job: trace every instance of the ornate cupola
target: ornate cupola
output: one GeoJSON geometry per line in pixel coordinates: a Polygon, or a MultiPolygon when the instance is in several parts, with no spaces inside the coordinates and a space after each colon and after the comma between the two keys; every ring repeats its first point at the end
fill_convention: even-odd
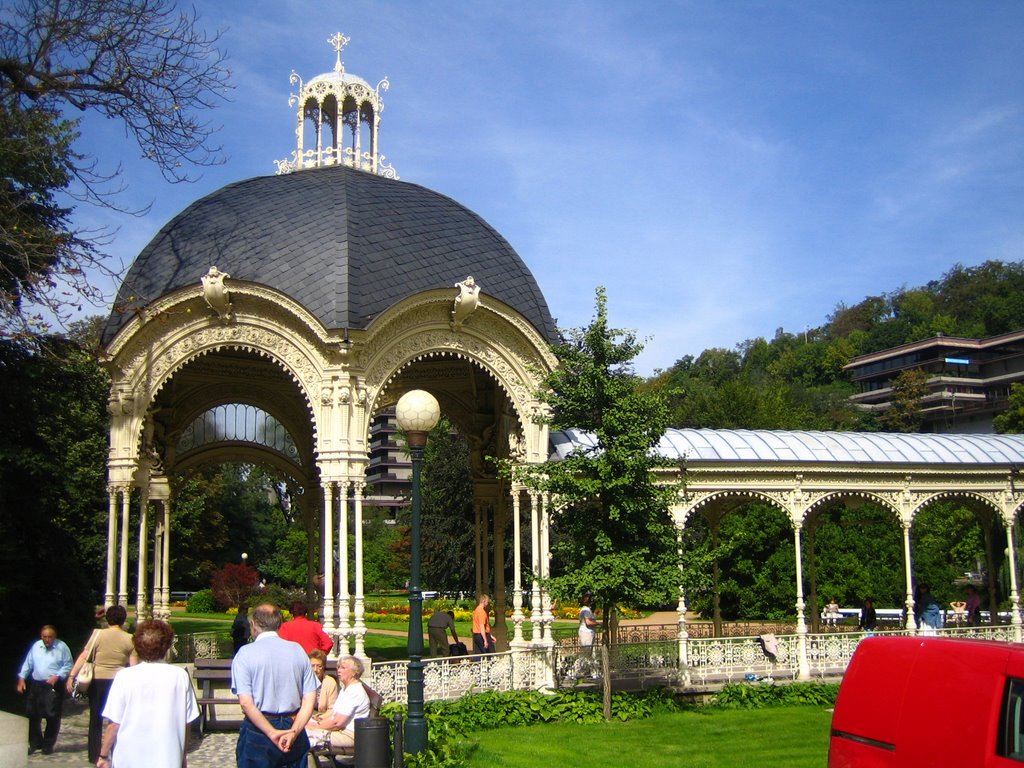
{"type": "Polygon", "coordinates": [[[342,165],[393,179],[399,178],[379,150],[379,129],[383,103],[381,93],[390,87],[386,76],[373,89],[364,79],[346,72],[340,54],[350,39],[339,32],[327,40],[336,51],[336,63],[333,71],[317,76],[304,84],[298,73],[292,72],[289,82],[299,86],[299,93],[290,95],[289,105],[297,108],[296,148],[290,159],[276,161],[278,175],[308,168],[342,165]]]}

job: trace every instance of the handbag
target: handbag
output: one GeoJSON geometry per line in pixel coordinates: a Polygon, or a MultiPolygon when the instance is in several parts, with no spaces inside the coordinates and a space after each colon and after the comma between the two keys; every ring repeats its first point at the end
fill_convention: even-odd
{"type": "Polygon", "coordinates": [[[98,636],[99,630],[94,630],[89,642],[89,653],[87,659],[83,663],[76,676],[74,684],[75,693],[78,695],[84,695],[87,691],[94,677],[94,660],[96,640],[98,636]]]}

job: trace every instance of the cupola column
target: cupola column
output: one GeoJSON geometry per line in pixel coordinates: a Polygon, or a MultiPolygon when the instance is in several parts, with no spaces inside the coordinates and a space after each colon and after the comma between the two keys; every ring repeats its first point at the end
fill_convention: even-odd
{"type": "Polygon", "coordinates": [[[279,175],[309,168],[339,164],[398,180],[395,169],[381,159],[379,144],[380,115],[383,109],[382,93],[388,90],[390,81],[385,77],[373,87],[364,79],[346,72],[340,53],[350,40],[339,32],[327,40],[336,51],[336,63],[333,71],[317,76],[306,82],[293,71],[289,81],[299,87],[299,93],[290,97],[289,105],[297,108],[296,149],[290,160],[276,160],[279,175]],[[304,147],[304,132],[306,120],[313,121],[316,135],[316,148],[306,151],[304,147]],[[369,146],[364,158],[361,128],[366,123],[369,146]],[[329,142],[325,142],[324,131],[329,128],[334,132],[329,142]]]}

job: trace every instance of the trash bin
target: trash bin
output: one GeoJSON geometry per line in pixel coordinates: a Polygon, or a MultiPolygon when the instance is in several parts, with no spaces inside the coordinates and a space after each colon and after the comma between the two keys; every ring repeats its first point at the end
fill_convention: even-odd
{"type": "Polygon", "coordinates": [[[355,768],[390,768],[390,733],[389,722],[386,718],[374,717],[356,719],[354,726],[355,746],[355,768]]]}

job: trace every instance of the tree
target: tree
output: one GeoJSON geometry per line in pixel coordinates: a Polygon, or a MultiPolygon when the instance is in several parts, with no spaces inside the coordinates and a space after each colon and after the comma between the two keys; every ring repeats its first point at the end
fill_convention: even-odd
{"type": "Polygon", "coordinates": [[[908,369],[900,373],[893,382],[892,388],[893,392],[889,409],[883,413],[880,420],[883,427],[887,431],[908,433],[917,431],[923,422],[922,400],[928,393],[929,374],[921,369],[908,369]]]}
{"type": "Polygon", "coordinates": [[[1011,387],[1006,411],[993,419],[993,427],[996,432],[1002,434],[1019,434],[1024,433],[1024,384],[1014,383],[1011,387]]]}
{"type": "Polygon", "coordinates": [[[452,431],[451,422],[442,418],[432,431],[425,449],[422,485],[422,515],[423,583],[443,592],[473,592],[475,585],[473,485],[468,446],[464,438],[452,431]]]}
{"type": "Polygon", "coordinates": [[[515,474],[530,487],[554,494],[553,522],[557,533],[553,550],[563,572],[549,580],[548,589],[561,600],[573,600],[589,590],[603,609],[604,637],[618,605],[652,606],[678,599],[680,575],[677,532],[667,509],[680,492],[677,484],[658,479],[658,470],[670,466],[653,451],[668,426],[667,407],[661,395],[643,390],[630,364],[642,348],[633,333],[609,327],[604,289],[596,291],[596,314],[588,328],[567,330],[563,341],[553,346],[560,365],[547,377],[540,397],[550,408],[545,420],[554,429],[576,428],[592,434],[596,442],[593,448],[579,447],[563,460],[519,469],[515,474]]]}
{"type": "Polygon", "coordinates": [[[216,605],[218,610],[224,611],[233,606],[239,606],[242,600],[247,598],[255,592],[260,580],[259,572],[251,566],[244,564],[228,563],[213,573],[211,579],[211,587],[216,605]]]}
{"type": "MultiPolygon", "coordinates": [[[[4,616],[5,631],[0,639],[0,661],[14,663],[12,656],[23,654],[25,639],[37,635],[40,623],[55,623],[64,637],[75,643],[94,622],[94,606],[102,600],[106,530],[106,471],[108,416],[105,405],[110,382],[92,354],[77,341],[66,337],[43,337],[38,349],[30,349],[7,340],[0,340],[0,446],[0,612],[4,616]]],[[[74,329],[78,339],[87,339],[90,329],[84,325],[74,329]]]]}
{"type": "Polygon", "coordinates": [[[28,339],[46,325],[41,313],[24,308],[25,300],[41,305],[62,322],[82,299],[97,301],[101,298],[90,281],[96,270],[111,273],[101,250],[109,241],[110,233],[77,231],[71,225],[72,201],[116,207],[120,167],[102,173],[95,159],[74,151],[79,124],[62,116],[68,108],[94,112],[121,122],[139,146],[142,156],[154,162],[170,182],[190,179],[187,168],[221,163],[221,149],[211,141],[218,128],[204,121],[204,112],[223,96],[228,75],[223,56],[215,47],[219,34],[208,35],[198,30],[195,12],[178,12],[174,0],[15,0],[5,5],[0,34],[0,171],[0,336],[28,339]],[[70,293],[54,290],[60,283],[70,287],[70,293]]]}

